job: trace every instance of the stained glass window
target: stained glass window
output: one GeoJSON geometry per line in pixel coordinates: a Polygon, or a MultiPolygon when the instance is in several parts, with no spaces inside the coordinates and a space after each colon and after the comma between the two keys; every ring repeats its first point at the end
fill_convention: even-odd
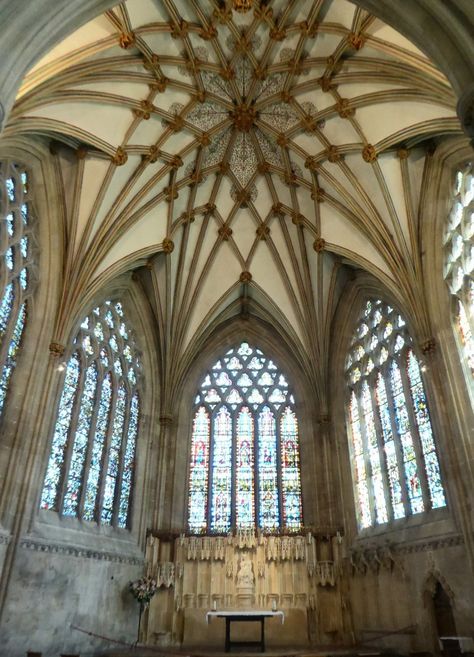
{"type": "Polygon", "coordinates": [[[349,391],[348,406],[348,423],[351,440],[351,452],[358,524],[361,529],[432,509],[445,506],[446,502],[421,370],[404,320],[397,310],[380,300],[372,299],[366,303],[358,322],[347,360],[346,368],[349,391]]]}
{"type": "Polygon", "coordinates": [[[453,199],[447,223],[445,237],[445,278],[454,300],[454,315],[463,359],[474,378],[474,168],[472,163],[457,171],[454,184],[453,199]]]}
{"type": "Polygon", "coordinates": [[[28,173],[20,166],[10,162],[0,162],[0,333],[0,413],[2,412],[20,348],[27,319],[29,299],[35,288],[35,279],[32,267],[35,242],[34,219],[28,173]]]}
{"type": "Polygon", "coordinates": [[[95,309],[85,318],[71,347],[71,353],[65,369],[63,385],[41,500],[41,508],[55,510],[66,516],[73,516],[102,524],[125,528],[130,526],[130,511],[139,416],[139,384],[141,365],[132,333],[125,324],[122,305],[118,302],[107,301],[95,309]]]}
{"type": "Polygon", "coordinates": [[[188,508],[188,526],[192,533],[228,533],[232,528],[247,529],[258,527],[267,532],[298,531],[302,528],[302,517],[298,422],[294,409],[294,398],[287,381],[274,362],[266,358],[261,350],[243,342],[239,347],[229,350],[204,377],[195,400],[193,428],[191,442],[188,508]]]}

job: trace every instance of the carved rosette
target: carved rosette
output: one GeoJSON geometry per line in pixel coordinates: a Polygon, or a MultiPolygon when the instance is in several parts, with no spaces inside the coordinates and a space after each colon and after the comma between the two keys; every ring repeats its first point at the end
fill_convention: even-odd
{"type": "Polygon", "coordinates": [[[162,243],[162,249],[164,253],[169,254],[173,252],[174,248],[174,243],[171,239],[167,238],[165,238],[162,243]]]}
{"type": "Polygon", "coordinates": [[[367,144],[364,148],[362,152],[362,156],[365,162],[369,163],[373,163],[377,158],[377,154],[376,150],[374,146],[370,144],[367,144]]]}
{"type": "Polygon", "coordinates": [[[316,238],[313,244],[313,249],[314,247],[315,252],[320,253],[324,251],[326,243],[324,239],[321,237],[317,237],[319,238],[316,238]]]}

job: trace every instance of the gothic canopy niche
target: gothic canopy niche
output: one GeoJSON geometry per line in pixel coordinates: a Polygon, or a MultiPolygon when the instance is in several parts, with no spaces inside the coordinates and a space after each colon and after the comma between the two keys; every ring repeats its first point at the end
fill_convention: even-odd
{"type": "Polygon", "coordinates": [[[234,288],[243,272],[251,272],[252,282],[283,314],[292,332],[310,352],[315,332],[328,325],[327,312],[337,256],[350,260],[412,297],[417,281],[418,234],[415,226],[427,140],[435,136],[461,132],[455,112],[455,97],[446,79],[432,63],[407,40],[372,15],[345,0],[254,1],[250,12],[232,11],[232,4],[210,0],[128,0],[81,28],[43,58],[25,79],[5,133],[9,135],[28,134],[50,139],[59,158],[66,159],[57,141],[76,150],[77,162],[73,172],[75,191],[64,200],[69,222],[63,317],[68,317],[67,305],[116,273],[143,263],[158,250],[171,254],[168,275],[176,314],[184,323],[180,331],[184,348],[212,308],[234,288]]]}

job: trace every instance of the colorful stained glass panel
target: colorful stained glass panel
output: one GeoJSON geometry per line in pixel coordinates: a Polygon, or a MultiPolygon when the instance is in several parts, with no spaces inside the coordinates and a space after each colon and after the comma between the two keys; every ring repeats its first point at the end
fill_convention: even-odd
{"type": "Polygon", "coordinates": [[[283,524],[286,528],[296,531],[300,529],[302,524],[301,491],[298,437],[298,424],[296,416],[290,407],[286,407],[283,412],[280,422],[281,458],[281,478],[282,500],[283,524]]]}
{"type": "Polygon", "coordinates": [[[211,496],[211,514],[210,531],[217,533],[227,533],[231,526],[231,500],[232,478],[232,419],[230,413],[226,407],[221,407],[214,418],[213,423],[213,444],[211,470],[212,485],[211,496]]]}
{"type": "Polygon", "coordinates": [[[191,446],[191,455],[188,508],[188,525],[191,532],[196,533],[205,532],[207,524],[208,490],[209,453],[210,443],[210,420],[209,415],[205,408],[201,406],[196,412],[194,419],[191,446]]]}
{"type": "Polygon", "coordinates": [[[280,515],[278,489],[277,464],[277,449],[276,420],[270,408],[266,406],[262,410],[258,417],[258,464],[259,498],[260,505],[259,510],[259,525],[262,529],[273,531],[279,528],[280,520],[280,515]]]}
{"type": "Polygon", "coordinates": [[[254,430],[252,413],[249,408],[245,407],[239,413],[237,417],[236,440],[236,493],[235,497],[236,515],[236,524],[239,528],[248,529],[254,527],[255,523],[254,475],[254,430]]]}

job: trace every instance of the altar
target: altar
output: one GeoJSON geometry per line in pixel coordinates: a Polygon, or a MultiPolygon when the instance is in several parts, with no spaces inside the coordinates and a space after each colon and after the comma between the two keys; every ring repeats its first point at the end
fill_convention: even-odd
{"type": "MultiPolygon", "coordinates": [[[[149,645],[190,649],[205,647],[221,651],[225,641],[224,621],[205,622],[217,617],[229,617],[228,632],[232,622],[238,623],[239,641],[256,641],[257,622],[248,619],[265,615],[264,642],[270,650],[289,647],[305,649],[312,645],[342,640],[343,626],[343,609],[339,577],[344,544],[336,530],[326,530],[319,532],[308,532],[303,535],[263,535],[253,531],[241,531],[225,536],[149,536],[147,547],[147,574],[156,579],[159,588],[143,618],[141,642],[149,645]],[[246,614],[248,623],[241,620],[246,614]]],[[[233,642],[229,633],[228,641],[233,642]]]]}
{"type": "Polygon", "coordinates": [[[212,617],[225,619],[225,652],[229,652],[232,647],[258,647],[261,652],[265,652],[265,619],[280,617],[282,625],[284,622],[284,612],[280,611],[258,610],[224,610],[220,611],[209,611],[206,615],[206,621],[208,624],[212,617]],[[260,622],[260,641],[240,640],[236,641],[231,639],[231,622],[260,622]]]}

